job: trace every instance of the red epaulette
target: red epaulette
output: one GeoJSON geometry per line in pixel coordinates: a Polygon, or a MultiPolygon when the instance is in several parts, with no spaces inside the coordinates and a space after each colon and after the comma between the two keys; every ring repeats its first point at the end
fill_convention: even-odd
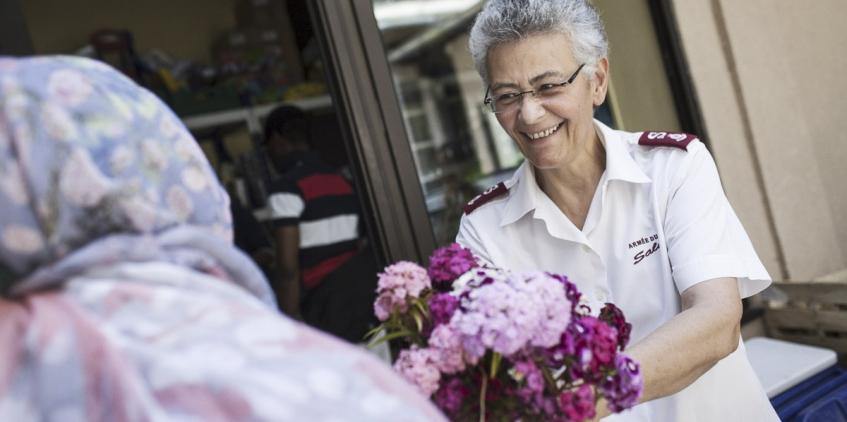
{"type": "Polygon", "coordinates": [[[504,183],[502,181],[496,185],[491,187],[467,203],[464,207],[464,214],[469,214],[479,207],[493,199],[503,195],[508,192],[508,189],[504,183]]]}
{"type": "Polygon", "coordinates": [[[695,140],[698,140],[697,136],[689,134],[683,133],[653,132],[644,131],[640,137],[638,143],[639,145],[652,146],[665,146],[674,147],[686,150],[689,143],[695,140]]]}

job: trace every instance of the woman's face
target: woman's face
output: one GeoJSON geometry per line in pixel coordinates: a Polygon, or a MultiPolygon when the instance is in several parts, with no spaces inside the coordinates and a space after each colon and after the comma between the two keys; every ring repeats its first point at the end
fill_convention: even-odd
{"type": "MultiPolygon", "coordinates": [[[[538,169],[558,168],[576,158],[587,143],[594,140],[593,109],[604,101],[606,92],[608,64],[607,59],[602,59],[597,65],[594,79],[582,72],[556,95],[541,99],[528,94],[523,96],[516,109],[497,113],[496,117],[501,125],[517,144],[525,157],[538,169]]],[[[487,59],[487,66],[490,83],[490,97],[494,98],[505,93],[535,90],[546,83],[560,83],[566,81],[581,64],[574,59],[568,38],[562,34],[543,34],[496,46],[490,50],[487,59]]]]}

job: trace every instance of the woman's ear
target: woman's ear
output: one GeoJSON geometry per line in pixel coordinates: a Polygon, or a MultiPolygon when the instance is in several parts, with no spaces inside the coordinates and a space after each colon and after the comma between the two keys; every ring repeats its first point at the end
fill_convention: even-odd
{"type": "Polygon", "coordinates": [[[593,81],[593,89],[592,93],[593,105],[596,107],[601,105],[604,101],[608,90],[609,78],[609,63],[607,58],[601,58],[597,63],[593,81]]]}

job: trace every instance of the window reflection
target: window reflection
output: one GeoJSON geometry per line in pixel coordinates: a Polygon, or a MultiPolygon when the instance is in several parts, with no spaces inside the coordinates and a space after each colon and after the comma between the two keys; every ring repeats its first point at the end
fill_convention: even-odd
{"type": "Polygon", "coordinates": [[[401,0],[374,0],[374,12],[382,33],[415,162],[437,242],[441,244],[453,241],[463,205],[479,192],[505,178],[521,159],[519,152],[491,115],[484,111],[481,102],[485,90],[467,52],[467,32],[473,17],[481,8],[480,0],[421,1],[401,0]]]}
{"type": "MultiPolygon", "coordinates": [[[[494,115],[485,111],[481,102],[486,89],[474,68],[467,46],[469,29],[475,16],[482,8],[482,0],[373,0],[374,14],[381,31],[384,45],[402,110],[407,132],[436,240],[440,244],[451,242],[455,237],[464,204],[480,192],[509,177],[522,160],[519,150],[499,125],[494,115]]],[[[594,113],[598,119],[614,128],[607,102],[594,113]]]]}

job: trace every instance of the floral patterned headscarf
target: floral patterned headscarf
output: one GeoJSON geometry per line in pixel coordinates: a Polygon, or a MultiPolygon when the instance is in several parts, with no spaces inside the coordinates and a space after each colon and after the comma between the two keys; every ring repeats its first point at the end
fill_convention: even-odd
{"type": "Polygon", "coordinates": [[[166,261],[208,272],[221,271],[267,302],[273,302],[271,293],[256,267],[233,247],[228,195],[222,188],[199,147],[182,123],[158,98],[108,66],[92,60],[70,57],[40,57],[23,59],[0,58],[0,294],[9,296],[53,285],[96,266],[125,261],[166,261]]]}
{"type": "Polygon", "coordinates": [[[433,405],[373,356],[280,315],[274,308],[270,288],[258,268],[232,245],[228,199],[194,140],[179,121],[156,97],[105,65],[81,58],[0,59],[0,287],[0,420],[72,420],[101,421],[194,420],[297,420],[444,421],[433,405]]]}

